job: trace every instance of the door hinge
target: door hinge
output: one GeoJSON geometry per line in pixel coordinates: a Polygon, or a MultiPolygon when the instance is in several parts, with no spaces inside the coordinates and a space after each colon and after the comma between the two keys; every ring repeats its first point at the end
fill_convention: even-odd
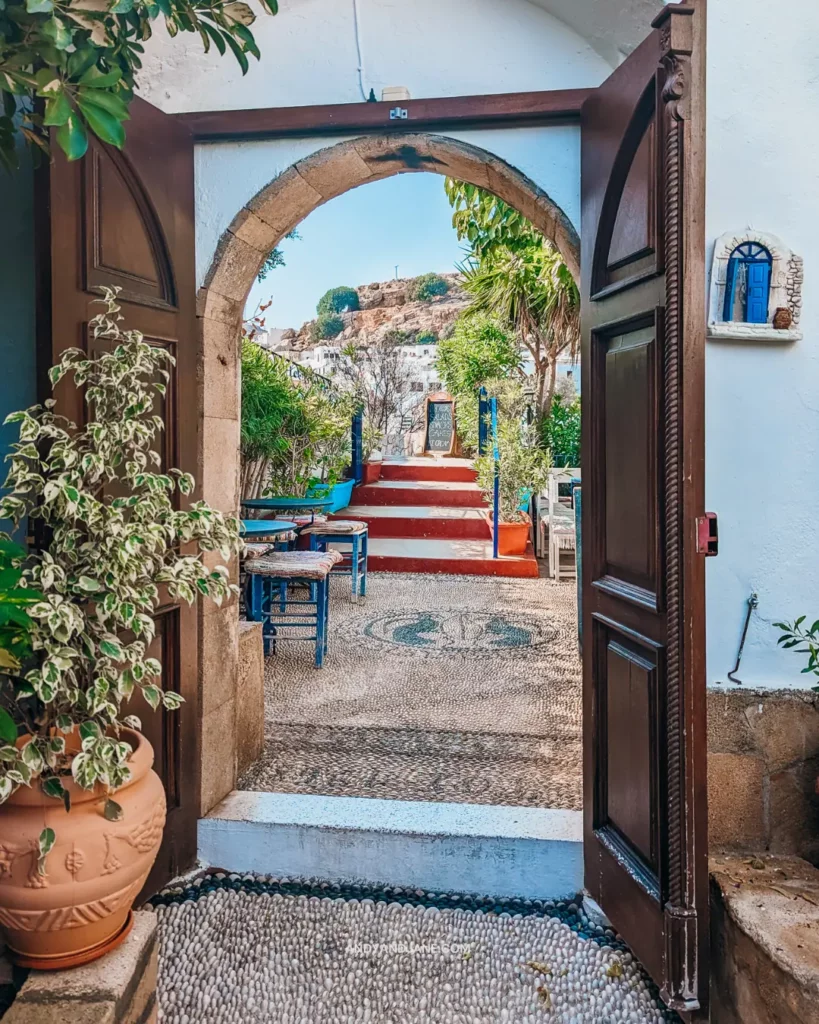
{"type": "Polygon", "coordinates": [[[408,119],[408,108],[395,107],[389,111],[389,115],[391,120],[402,119],[408,119]]]}
{"type": "Polygon", "coordinates": [[[717,513],[707,513],[697,519],[697,553],[710,557],[717,556],[719,547],[718,522],[717,513]]]}

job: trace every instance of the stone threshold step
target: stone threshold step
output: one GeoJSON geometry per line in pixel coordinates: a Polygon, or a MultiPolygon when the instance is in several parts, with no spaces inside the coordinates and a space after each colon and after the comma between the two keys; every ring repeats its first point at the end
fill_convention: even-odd
{"type": "Polygon", "coordinates": [[[332,881],[421,888],[430,891],[471,892],[506,898],[553,899],[575,895],[583,886],[582,812],[568,810],[408,801],[233,791],[199,823],[199,856],[202,861],[235,872],[323,878],[332,881]]]}

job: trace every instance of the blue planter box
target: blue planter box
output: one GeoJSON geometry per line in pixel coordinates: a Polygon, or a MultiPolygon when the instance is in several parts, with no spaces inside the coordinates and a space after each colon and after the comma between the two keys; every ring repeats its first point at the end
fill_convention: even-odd
{"type": "MultiPolygon", "coordinates": [[[[352,491],[355,484],[354,480],[350,479],[341,481],[334,485],[326,496],[330,498],[332,503],[327,512],[334,513],[347,507],[350,503],[352,495],[352,491]]],[[[308,496],[315,496],[327,492],[326,486],[318,485],[309,489],[308,496]]]]}

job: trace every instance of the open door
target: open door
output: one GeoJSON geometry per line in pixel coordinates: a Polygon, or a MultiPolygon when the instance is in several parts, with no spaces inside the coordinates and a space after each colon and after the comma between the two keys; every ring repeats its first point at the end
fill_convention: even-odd
{"type": "MultiPolygon", "coordinates": [[[[177,359],[164,400],[156,406],[165,423],[162,455],[165,466],[177,466],[195,473],[197,461],[197,341],[195,311],[193,145],[191,133],[173,118],[138,98],[133,102],[123,153],[92,140],[85,158],[70,164],[54,144],[51,162],[37,172],[37,314],[38,384],[41,400],[51,393],[46,373],[65,348],[93,346],[87,323],[101,308],[92,304],[103,285],[118,286],[127,327],[141,330],[149,342],[170,349],[177,359]]],[[[196,608],[169,602],[159,609],[152,655],[162,661],[164,685],[181,693],[186,702],[178,712],[152,711],[143,702],[134,708],[156,753],[155,768],[166,786],[168,817],[162,847],[145,891],[154,891],[195,862],[199,786],[198,641],[196,608]]],[[[67,385],[57,393],[61,412],[76,422],[84,421],[83,396],[67,385]]]]}
{"type": "Polygon", "coordinates": [[[707,1000],[708,918],[703,556],[697,552],[698,521],[704,514],[704,116],[703,75],[704,7],[700,4],[666,6],[650,35],[585,103],[582,114],[583,526],[585,884],[657,983],[665,1002],[678,1011],[701,1015],[707,1000]]]}

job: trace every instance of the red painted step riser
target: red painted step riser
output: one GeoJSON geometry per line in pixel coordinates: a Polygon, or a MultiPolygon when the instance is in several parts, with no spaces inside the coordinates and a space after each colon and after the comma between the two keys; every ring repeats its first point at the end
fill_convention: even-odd
{"type": "Polygon", "coordinates": [[[472,490],[421,488],[394,488],[363,485],[354,489],[351,504],[357,505],[396,506],[426,506],[451,507],[481,507],[486,505],[479,492],[472,490]]]}
{"type": "Polygon", "coordinates": [[[424,574],[444,574],[528,578],[538,578],[538,563],[531,557],[516,559],[433,559],[370,555],[368,561],[368,570],[376,572],[398,572],[424,574]]]}
{"type": "Polygon", "coordinates": [[[397,464],[393,465],[383,463],[381,473],[381,480],[425,481],[476,483],[477,473],[469,467],[456,467],[440,466],[432,464],[428,466],[404,465],[397,464]]]}
{"type": "Polygon", "coordinates": [[[492,534],[485,519],[424,519],[392,518],[373,516],[345,516],[340,513],[338,518],[353,518],[368,524],[370,538],[469,540],[490,540],[492,534]]]}

